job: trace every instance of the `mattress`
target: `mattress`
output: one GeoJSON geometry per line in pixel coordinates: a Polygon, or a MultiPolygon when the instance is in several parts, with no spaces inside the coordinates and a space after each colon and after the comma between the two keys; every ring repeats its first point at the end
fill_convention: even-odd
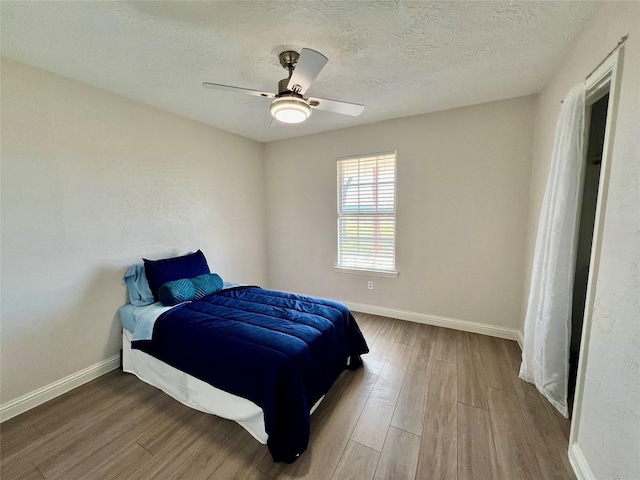
{"type": "MultiPolygon", "coordinates": [[[[132,333],[123,328],[123,371],[136,375],[142,381],[158,388],[178,401],[191,408],[237,422],[260,443],[266,444],[268,436],[265,430],[264,415],[263,410],[257,405],[249,400],[229,393],[215,387],[173,367],[140,350],[131,348],[132,333]]],[[[322,396],[311,409],[312,414],[325,396],[322,396]]]]}

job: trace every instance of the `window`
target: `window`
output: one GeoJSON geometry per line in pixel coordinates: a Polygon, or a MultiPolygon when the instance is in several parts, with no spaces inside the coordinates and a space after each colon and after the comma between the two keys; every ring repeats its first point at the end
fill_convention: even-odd
{"type": "Polygon", "coordinates": [[[341,159],[337,162],[338,226],[338,252],[337,269],[358,270],[389,275],[395,277],[395,238],[396,216],[395,198],[396,154],[394,152],[341,159]]]}

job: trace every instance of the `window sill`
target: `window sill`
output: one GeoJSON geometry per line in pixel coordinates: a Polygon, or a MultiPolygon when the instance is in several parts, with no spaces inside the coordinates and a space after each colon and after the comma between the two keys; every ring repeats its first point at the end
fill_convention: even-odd
{"type": "Polygon", "coordinates": [[[334,271],[338,273],[354,274],[358,275],[373,276],[391,278],[398,278],[399,273],[395,271],[389,271],[371,270],[348,268],[335,266],[334,271]]]}

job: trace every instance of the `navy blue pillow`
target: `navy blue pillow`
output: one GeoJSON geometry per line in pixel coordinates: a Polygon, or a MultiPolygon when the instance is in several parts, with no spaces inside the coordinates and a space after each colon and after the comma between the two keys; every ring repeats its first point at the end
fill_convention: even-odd
{"type": "Polygon", "coordinates": [[[204,274],[211,273],[205,257],[200,249],[194,253],[178,257],[158,260],[151,260],[143,259],[144,263],[146,276],[155,300],[159,301],[158,292],[159,288],[165,283],[186,278],[192,278],[204,274]]]}

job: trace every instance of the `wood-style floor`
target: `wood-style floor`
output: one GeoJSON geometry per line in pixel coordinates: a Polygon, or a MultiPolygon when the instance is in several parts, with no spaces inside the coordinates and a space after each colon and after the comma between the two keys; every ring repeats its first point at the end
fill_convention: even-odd
{"type": "Polygon", "coordinates": [[[266,449],[235,423],[189,409],[158,390],[119,369],[0,425],[1,460],[0,473],[2,480],[33,479],[232,479],[255,480],[295,478],[332,479],[503,479],[575,479],[567,458],[569,424],[542,398],[533,386],[517,379],[521,351],[515,342],[358,313],[356,317],[372,351],[363,357],[364,368],[343,373],[312,417],[310,447],[293,465],[275,464],[266,449]]]}

